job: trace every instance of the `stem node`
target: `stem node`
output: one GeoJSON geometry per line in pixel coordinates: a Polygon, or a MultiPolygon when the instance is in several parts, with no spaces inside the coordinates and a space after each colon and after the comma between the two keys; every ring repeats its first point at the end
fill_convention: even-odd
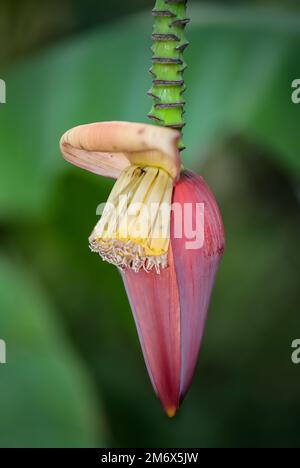
{"type": "MultiPolygon", "coordinates": [[[[186,16],[186,10],[187,0],[157,0],[153,11],[154,21],[154,27],[152,37],[154,43],[152,49],[153,53],[152,60],[152,65],[150,72],[153,78],[153,84],[148,94],[154,101],[148,117],[157,124],[166,127],[182,130],[185,124],[183,119],[185,102],[182,97],[185,90],[185,86],[183,75],[186,68],[186,64],[183,58],[183,52],[189,44],[184,34],[185,27],[190,21],[186,16]]],[[[180,150],[184,150],[184,145],[181,139],[178,146],[180,150]]]]}

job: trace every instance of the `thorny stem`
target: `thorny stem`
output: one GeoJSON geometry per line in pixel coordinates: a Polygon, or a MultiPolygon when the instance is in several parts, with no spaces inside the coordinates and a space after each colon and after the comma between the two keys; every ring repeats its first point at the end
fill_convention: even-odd
{"type": "MultiPolygon", "coordinates": [[[[187,0],[157,0],[153,11],[154,21],[154,27],[152,37],[154,43],[152,49],[153,53],[152,62],[153,64],[150,71],[153,77],[153,86],[147,94],[152,97],[154,102],[148,117],[159,125],[182,130],[185,124],[183,119],[185,102],[183,96],[185,89],[183,74],[186,68],[186,64],[183,59],[183,53],[185,49],[189,44],[184,34],[185,27],[189,22],[186,15],[187,0]]],[[[184,150],[182,139],[179,144],[180,150],[184,150]]]]}

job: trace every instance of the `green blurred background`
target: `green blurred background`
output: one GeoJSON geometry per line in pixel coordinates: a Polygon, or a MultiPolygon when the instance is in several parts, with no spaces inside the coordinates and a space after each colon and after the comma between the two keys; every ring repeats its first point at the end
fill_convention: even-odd
{"type": "Polygon", "coordinates": [[[300,447],[300,367],[291,363],[291,342],[300,336],[299,238],[300,230],[300,106],[291,102],[291,82],[300,76],[300,1],[227,1],[217,3],[190,2],[192,23],[187,32],[191,45],[186,54],[187,105],[185,139],[188,148],[184,154],[185,164],[205,176],[217,197],[223,214],[227,236],[227,248],[214,293],[204,342],[194,383],[177,418],[170,421],[164,415],[154,395],[145,369],[130,310],[118,271],[89,252],[87,238],[97,220],[95,213],[97,204],[106,199],[112,183],[68,165],[59,155],[58,142],[63,132],[74,125],[99,120],[122,120],[145,121],[150,102],[146,95],[151,81],[149,74],[152,0],[84,0],[20,1],[0,0],[0,77],[7,82],[7,104],[0,107],[0,338],[6,340],[8,364],[0,366],[0,447],[300,447]]]}

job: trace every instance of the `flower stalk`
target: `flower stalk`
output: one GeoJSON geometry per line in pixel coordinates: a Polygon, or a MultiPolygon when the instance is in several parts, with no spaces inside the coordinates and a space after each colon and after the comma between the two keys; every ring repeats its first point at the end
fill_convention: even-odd
{"type": "MultiPolygon", "coordinates": [[[[153,104],[148,117],[155,123],[162,126],[168,127],[182,131],[184,124],[184,110],[185,102],[183,96],[185,89],[185,85],[183,75],[186,68],[186,64],[183,58],[183,53],[188,45],[184,32],[185,28],[189,21],[186,15],[186,10],[187,0],[157,0],[153,11],[154,21],[154,25],[152,37],[154,43],[152,49],[153,54],[152,59],[152,65],[150,72],[153,77],[153,84],[148,94],[153,100],[153,104]]],[[[179,149],[183,151],[184,147],[182,139],[179,142],[179,149]]]]}

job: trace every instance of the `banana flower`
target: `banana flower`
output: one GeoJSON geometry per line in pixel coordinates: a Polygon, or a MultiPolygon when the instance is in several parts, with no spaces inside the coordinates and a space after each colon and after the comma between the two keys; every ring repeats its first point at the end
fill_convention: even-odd
{"type": "Polygon", "coordinates": [[[179,150],[180,132],[174,129],[138,123],[118,122],[103,122],[76,127],[66,132],[62,138],[60,145],[63,156],[68,162],[101,176],[117,179],[101,216],[89,239],[91,251],[98,252],[102,259],[117,266],[120,270],[132,309],[147,369],[154,389],[169,417],[174,416],[189,388],[195,369],[205,325],[213,285],[224,248],[224,232],[221,216],[216,202],[209,188],[201,177],[182,168],[179,150]]]}

